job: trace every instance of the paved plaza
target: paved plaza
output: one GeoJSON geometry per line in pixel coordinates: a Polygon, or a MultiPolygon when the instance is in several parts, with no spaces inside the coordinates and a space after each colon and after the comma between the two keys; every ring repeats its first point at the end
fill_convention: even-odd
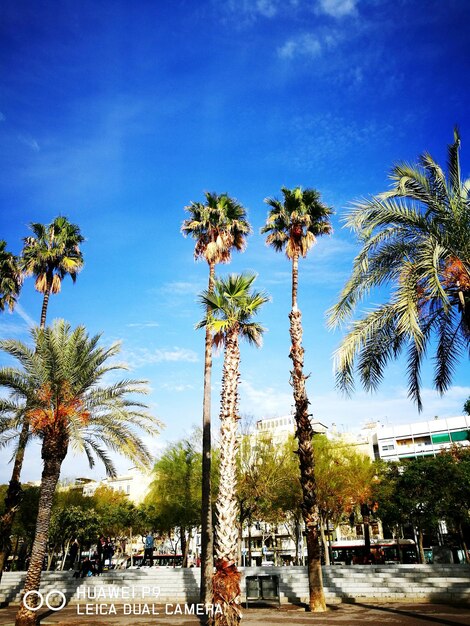
{"type": "MultiPolygon", "coordinates": [[[[431,626],[435,625],[456,626],[464,624],[470,626],[470,606],[459,607],[436,604],[387,603],[387,604],[358,603],[344,604],[330,606],[328,612],[319,614],[308,613],[301,607],[294,605],[284,605],[280,608],[252,607],[243,610],[243,624],[254,626],[268,626],[273,625],[294,626],[315,625],[362,626],[366,625],[381,626],[391,625],[398,626],[431,626]]],[[[119,609],[116,615],[77,615],[77,607],[72,605],[59,612],[39,611],[42,626],[127,626],[131,624],[135,626],[200,626],[200,619],[193,615],[166,615],[164,605],[158,606],[158,614],[150,615],[125,615],[119,609]]],[[[13,625],[17,606],[11,606],[0,610],[0,626],[13,625]]]]}

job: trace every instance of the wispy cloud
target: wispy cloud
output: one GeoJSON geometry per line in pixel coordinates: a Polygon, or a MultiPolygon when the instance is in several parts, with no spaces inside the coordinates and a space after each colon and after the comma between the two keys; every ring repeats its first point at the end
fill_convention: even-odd
{"type": "Polygon", "coordinates": [[[4,122],[6,119],[5,115],[1,112],[0,113],[0,122],[4,122]]]}
{"type": "Polygon", "coordinates": [[[313,59],[322,55],[324,51],[335,47],[338,42],[338,36],[330,32],[324,32],[319,34],[303,33],[289,39],[281,46],[277,50],[278,56],[282,59],[290,60],[301,57],[313,59]]]}
{"type": "MultiPolygon", "coordinates": [[[[341,161],[344,167],[343,159],[353,151],[369,149],[371,138],[375,141],[385,141],[399,130],[390,123],[379,122],[377,118],[370,118],[366,121],[353,120],[344,116],[328,112],[315,115],[301,115],[290,119],[289,130],[291,141],[289,152],[284,156],[291,164],[295,162],[302,171],[324,169],[327,162],[329,168],[341,161]]],[[[344,173],[352,176],[352,171],[344,173]]]]}
{"type": "Polygon", "coordinates": [[[419,413],[414,403],[409,399],[405,388],[396,388],[388,391],[371,394],[361,391],[348,398],[334,392],[310,396],[312,413],[323,422],[329,424],[333,422],[342,426],[342,430],[355,430],[365,422],[378,420],[384,423],[404,423],[431,419],[435,416],[443,417],[461,415],[464,403],[470,394],[470,387],[453,386],[442,398],[435,390],[428,388],[422,389],[423,413],[419,413]]]}
{"type": "Polygon", "coordinates": [[[16,304],[14,311],[27,323],[29,327],[34,327],[37,323],[31,317],[23,308],[20,304],[16,304]]]}
{"type": "Polygon", "coordinates": [[[195,389],[194,388],[194,386],[190,384],[186,384],[180,383],[182,384],[174,383],[162,383],[160,386],[162,389],[173,392],[180,393],[186,391],[195,389]]]}
{"type": "MultiPolygon", "coordinates": [[[[297,6],[298,0],[229,0],[223,5],[224,12],[234,15],[248,22],[252,22],[259,18],[265,18],[270,19],[276,17],[279,13],[287,8],[291,9],[297,6]]],[[[217,9],[221,5],[217,3],[217,9]]]]}
{"type": "Polygon", "coordinates": [[[203,289],[202,283],[198,283],[186,281],[175,281],[162,285],[159,289],[159,291],[166,294],[177,295],[186,295],[190,294],[193,295],[197,293],[203,289]]]}
{"type": "Polygon", "coordinates": [[[293,402],[293,398],[291,393],[281,391],[274,387],[257,387],[250,381],[242,379],[240,387],[240,400],[241,412],[252,415],[256,418],[290,414],[293,402]]]}
{"type": "Polygon", "coordinates": [[[4,322],[0,322],[0,336],[3,338],[14,336],[20,336],[25,334],[26,330],[24,324],[19,324],[4,322]]]}
{"type": "Polygon", "coordinates": [[[357,0],[319,0],[317,7],[317,12],[326,14],[335,18],[341,18],[350,15],[356,14],[357,10],[356,8],[357,0]]]}
{"type": "Polygon", "coordinates": [[[161,325],[157,322],[151,321],[147,322],[133,323],[128,323],[126,326],[130,328],[148,328],[157,327],[161,325]]]}
{"type": "Polygon", "coordinates": [[[292,38],[285,42],[285,44],[278,49],[278,56],[284,59],[291,59],[299,56],[316,57],[320,55],[322,50],[322,45],[317,37],[310,34],[303,34],[296,38],[292,38]]]}
{"type": "Polygon", "coordinates": [[[174,347],[172,348],[165,348],[152,350],[145,348],[138,349],[125,353],[125,358],[131,367],[136,368],[162,362],[181,362],[194,363],[199,361],[198,356],[196,352],[189,349],[178,347],[174,347]]]}
{"type": "MultiPolygon", "coordinates": [[[[334,391],[322,394],[309,391],[310,409],[314,417],[327,425],[334,423],[343,431],[356,431],[365,423],[371,421],[380,421],[384,423],[404,423],[432,419],[436,416],[445,417],[461,415],[464,403],[470,395],[470,387],[452,386],[442,398],[435,390],[428,388],[422,389],[422,395],[424,410],[420,415],[415,404],[409,399],[405,388],[396,388],[388,391],[371,394],[361,391],[348,398],[334,391]]],[[[240,388],[241,410],[257,419],[291,414],[293,406],[293,398],[291,393],[271,386],[258,387],[251,381],[243,380],[240,388]]]]}
{"type": "Polygon", "coordinates": [[[35,152],[39,152],[40,148],[38,142],[32,137],[28,135],[24,135],[20,134],[22,135],[18,135],[18,140],[23,144],[28,147],[35,152]]]}

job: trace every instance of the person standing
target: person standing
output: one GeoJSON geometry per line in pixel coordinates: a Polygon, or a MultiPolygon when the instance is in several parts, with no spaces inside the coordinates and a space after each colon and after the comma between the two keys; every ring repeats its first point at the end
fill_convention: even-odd
{"type": "Polygon", "coordinates": [[[148,558],[150,561],[150,565],[152,568],[153,564],[154,539],[154,537],[150,530],[144,540],[144,565],[148,558]]]}
{"type": "Polygon", "coordinates": [[[106,550],[106,541],[105,537],[101,534],[97,543],[97,570],[98,574],[101,574],[103,570],[103,566],[106,550]]]}
{"type": "Polygon", "coordinates": [[[79,543],[77,538],[75,538],[71,546],[69,551],[70,563],[70,569],[74,569],[74,566],[78,556],[79,550],[79,543]]]}

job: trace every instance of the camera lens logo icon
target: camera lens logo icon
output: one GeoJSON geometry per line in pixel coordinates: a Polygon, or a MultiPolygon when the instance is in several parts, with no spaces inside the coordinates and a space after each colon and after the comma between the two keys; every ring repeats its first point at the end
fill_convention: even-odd
{"type": "Polygon", "coordinates": [[[29,610],[33,611],[37,611],[43,606],[44,602],[48,608],[52,611],[58,611],[65,607],[66,599],[65,595],[61,590],[53,589],[44,596],[41,592],[35,590],[31,590],[25,593],[22,601],[24,606],[29,610]],[[39,600],[38,604],[36,606],[32,606],[27,600],[32,596],[36,596],[39,600]],[[58,596],[61,598],[61,602],[59,606],[51,604],[51,598],[54,596],[58,596]]]}

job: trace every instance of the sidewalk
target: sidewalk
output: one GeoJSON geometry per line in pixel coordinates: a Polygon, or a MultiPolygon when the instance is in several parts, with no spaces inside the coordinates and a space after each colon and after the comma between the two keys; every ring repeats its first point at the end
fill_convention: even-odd
{"type": "MultiPolygon", "coordinates": [[[[313,625],[363,626],[369,624],[375,626],[393,625],[398,626],[449,626],[470,625],[470,605],[465,607],[456,607],[434,604],[390,603],[384,604],[356,603],[331,606],[328,612],[317,614],[305,612],[302,608],[294,605],[284,605],[280,608],[253,608],[243,609],[243,624],[251,626],[304,626],[313,625]]],[[[142,615],[124,615],[121,606],[116,605],[116,615],[89,615],[77,614],[77,606],[69,606],[56,613],[40,610],[41,626],[127,626],[131,623],[135,626],[153,626],[161,624],[167,626],[200,626],[200,619],[193,615],[166,614],[164,605],[157,605],[158,614],[142,615]]],[[[0,610],[0,626],[13,625],[18,606],[11,606],[0,610]]]]}

